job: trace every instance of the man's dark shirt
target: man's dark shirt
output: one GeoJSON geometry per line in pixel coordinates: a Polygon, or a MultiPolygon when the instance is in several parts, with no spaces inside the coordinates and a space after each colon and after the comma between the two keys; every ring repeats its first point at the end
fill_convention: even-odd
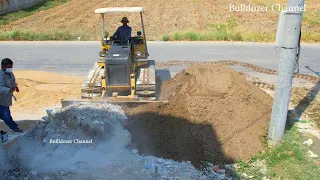
{"type": "Polygon", "coordinates": [[[128,26],[120,26],[114,34],[113,37],[115,38],[117,35],[118,39],[119,40],[122,42],[126,42],[130,40],[131,36],[132,28],[128,26]]]}

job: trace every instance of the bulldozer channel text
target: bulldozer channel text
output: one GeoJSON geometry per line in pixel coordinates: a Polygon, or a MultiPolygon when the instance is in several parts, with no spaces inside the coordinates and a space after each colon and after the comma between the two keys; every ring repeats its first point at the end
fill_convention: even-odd
{"type": "Polygon", "coordinates": [[[92,139],[88,140],[89,139],[84,140],[76,139],[71,140],[61,139],[51,139],[50,138],[49,143],[58,144],[92,144],[93,142],[93,140],[92,139]]]}
{"type": "Polygon", "coordinates": [[[229,4],[229,11],[232,12],[263,12],[274,11],[278,12],[283,11],[288,11],[301,12],[306,11],[306,5],[302,6],[284,6],[280,4],[273,4],[270,6],[254,6],[250,4],[243,4],[237,5],[233,4],[229,4]]]}

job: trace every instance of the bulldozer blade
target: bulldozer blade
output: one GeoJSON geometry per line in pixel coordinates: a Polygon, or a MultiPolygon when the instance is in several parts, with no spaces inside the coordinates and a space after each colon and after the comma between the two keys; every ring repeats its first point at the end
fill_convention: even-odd
{"type": "Polygon", "coordinates": [[[65,107],[76,104],[87,103],[114,104],[118,105],[127,104],[137,104],[156,103],[165,103],[168,101],[160,101],[154,100],[155,98],[146,97],[144,98],[133,98],[111,97],[94,97],[89,99],[77,98],[70,98],[62,99],[61,102],[62,107],[65,107]]]}

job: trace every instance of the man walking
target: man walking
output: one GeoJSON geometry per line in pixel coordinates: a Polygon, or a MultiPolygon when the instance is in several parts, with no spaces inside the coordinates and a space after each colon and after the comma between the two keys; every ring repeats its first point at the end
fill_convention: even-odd
{"type": "Polygon", "coordinates": [[[15,132],[22,132],[22,131],[14,121],[13,121],[9,107],[12,106],[12,101],[13,93],[14,91],[19,92],[19,89],[15,81],[15,78],[13,72],[12,74],[13,62],[8,58],[4,58],[1,63],[0,78],[0,119],[2,119],[6,124],[9,128],[15,132]]]}

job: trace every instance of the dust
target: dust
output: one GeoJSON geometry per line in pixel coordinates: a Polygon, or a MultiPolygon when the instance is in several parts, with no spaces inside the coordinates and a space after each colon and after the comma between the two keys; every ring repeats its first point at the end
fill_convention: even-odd
{"type": "Polygon", "coordinates": [[[126,158],[125,155],[130,155],[129,151],[124,149],[131,140],[130,134],[122,128],[121,121],[125,119],[123,112],[116,107],[108,104],[91,106],[84,104],[71,106],[55,112],[52,121],[48,116],[45,122],[41,122],[28,131],[26,135],[20,138],[9,150],[7,157],[9,165],[18,166],[14,162],[18,161],[20,166],[32,170],[36,169],[37,173],[41,174],[56,173],[62,171],[70,171],[79,172],[87,174],[94,169],[101,167],[107,167],[111,164],[117,166],[113,162],[119,158],[126,158]],[[78,140],[89,142],[87,143],[77,143],[78,140]]]}
{"type": "Polygon", "coordinates": [[[13,177],[27,178],[31,180],[36,179],[97,179],[150,179],[155,178],[154,170],[157,165],[159,179],[163,179],[179,177],[179,178],[202,177],[203,179],[224,178],[213,172],[205,175],[187,162],[178,162],[150,156],[139,155],[137,150],[132,150],[127,148],[131,141],[131,134],[121,126],[126,122],[126,116],[119,106],[107,104],[82,104],[72,105],[62,109],[56,109],[36,125],[31,128],[25,135],[20,137],[8,150],[6,158],[7,160],[7,166],[4,178],[9,179],[13,177]],[[80,140],[89,142],[78,144],[73,140],[80,140]]]}

